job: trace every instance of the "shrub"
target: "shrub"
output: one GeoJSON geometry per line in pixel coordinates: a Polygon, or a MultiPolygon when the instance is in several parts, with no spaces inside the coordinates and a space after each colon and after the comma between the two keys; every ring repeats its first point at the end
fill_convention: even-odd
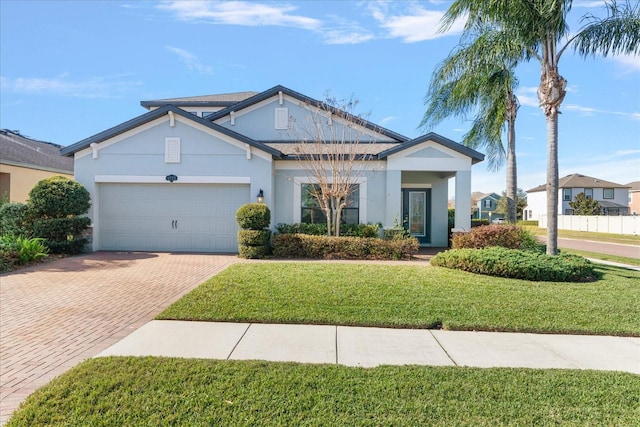
{"type": "Polygon", "coordinates": [[[35,215],[47,218],[61,218],[85,214],[90,209],[90,194],[81,184],[68,178],[61,176],[56,176],[42,180],[36,184],[29,194],[29,204],[35,215]]]}
{"type": "MultiPolygon", "coordinates": [[[[280,234],[296,234],[319,235],[327,235],[327,227],[326,223],[315,223],[311,224],[307,223],[286,224],[280,223],[276,225],[276,231],[280,234]]],[[[340,228],[340,236],[366,237],[377,237],[380,226],[379,224],[342,224],[340,228]]]]}
{"type": "Polygon", "coordinates": [[[540,246],[535,236],[529,231],[518,226],[508,225],[488,225],[470,229],[470,231],[454,233],[452,237],[452,249],[473,248],[479,249],[487,247],[498,246],[511,249],[517,249],[538,250],[540,246]]]}
{"type": "Polygon", "coordinates": [[[68,218],[62,218],[36,219],[33,223],[33,231],[34,235],[45,239],[45,243],[52,253],[58,253],[75,254],[83,251],[87,243],[87,239],[82,236],[83,231],[87,229],[92,221],[87,217],[70,217],[68,218]]]}
{"type": "Polygon", "coordinates": [[[262,259],[268,257],[270,253],[270,247],[265,245],[261,246],[251,246],[239,244],[239,255],[241,258],[252,259],[262,259]]]}
{"type": "Polygon", "coordinates": [[[270,242],[271,234],[271,230],[266,229],[262,230],[240,230],[238,233],[238,241],[239,245],[258,246],[268,246],[270,242]]]}
{"type": "Polygon", "coordinates": [[[322,236],[299,234],[278,234],[273,237],[274,256],[284,258],[345,259],[398,259],[409,258],[419,250],[419,244],[416,238],[388,240],[373,238],[322,236]]]}
{"type": "Polygon", "coordinates": [[[261,230],[269,226],[270,222],[270,211],[266,204],[262,203],[248,203],[239,208],[236,213],[236,221],[242,229],[257,230],[261,230]]]}
{"type": "Polygon", "coordinates": [[[0,206],[0,235],[13,235],[17,236],[21,235],[27,237],[31,237],[31,212],[28,205],[26,204],[15,202],[17,203],[6,203],[0,206]]]}
{"type": "Polygon", "coordinates": [[[44,239],[38,238],[28,238],[21,236],[8,235],[0,237],[0,271],[8,271],[19,265],[24,265],[41,259],[48,256],[49,249],[43,244],[44,239]]]}
{"type": "Polygon", "coordinates": [[[555,256],[551,256],[538,252],[509,249],[498,247],[489,247],[481,249],[454,249],[439,253],[431,259],[431,265],[462,270],[474,273],[492,276],[535,281],[577,282],[595,280],[595,275],[592,263],[581,256],[563,254],[555,256]]]}

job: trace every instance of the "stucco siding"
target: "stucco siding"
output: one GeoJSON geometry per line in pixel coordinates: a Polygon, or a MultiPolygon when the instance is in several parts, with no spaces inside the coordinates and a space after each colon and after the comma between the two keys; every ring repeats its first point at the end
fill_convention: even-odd
{"type": "Polygon", "coordinates": [[[0,164],[0,173],[2,176],[0,183],[0,198],[4,197],[6,192],[10,202],[18,202],[23,203],[27,201],[29,197],[29,193],[34,186],[41,180],[55,176],[64,176],[73,179],[73,175],[64,173],[48,171],[4,164],[0,164]]]}
{"type": "MultiPolygon", "coordinates": [[[[244,110],[234,113],[233,125],[230,116],[219,119],[216,123],[234,131],[260,141],[298,141],[303,139],[312,140],[316,137],[316,133],[308,130],[313,129],[313,118],[314,114],[310,114],[310,110],[301,104],[298,100],[285,96],[281,106],[277,98],[266,100],[244,110]],[[276,119],[276,111],[280,108],[286,108],[288,116],[292,124],[291,129],[276,129],[275,125],[276,119]]],[[[369,129],[361,128],[362,133],[359,137],[361,141],[394,142],[391,138],[369,129]]],[[[335,135],[341,135],[342,128],[339,120],[332,116],[332,124],[335,135]]],[[[322,111],[324,117],[320,120],[326,125],[328,116],[322,111]]],[[[325,126],[325,135],[329,135],[329,130],[325,126]]],[[[316,108],[311,108],[312,113],[316,112],[316,108]]]]}

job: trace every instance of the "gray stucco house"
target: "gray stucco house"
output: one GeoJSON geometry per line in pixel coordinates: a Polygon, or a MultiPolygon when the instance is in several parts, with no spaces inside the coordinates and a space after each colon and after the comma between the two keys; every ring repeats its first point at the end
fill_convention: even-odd
{"type": "MultiPolygon", "coordinates": [[[[147,113],[64,148],[61,154],[74,157],[75,179],[87,188],[92,198],[93,250],[212,252],[237,252],[235,212],[242,204],[253,202],[260,191],[272,213],[272,224],[305,222],[312,207],[303,198],[304,186],[312,184],[313,179],[298,157],[296,146],[302,142],[290,131],[291,123],[304,121],[322,103],[285,87],[277,86],[260,93],[249,92],[140,102],[147,113]]],[[[357,160],[367,169],[357,179],[358,188],[349,202],[345,221],[365,223],[381,223],[387,228],[406,218],[405,224],[424,246],[447,247],[447,207],[449,178],[455,178],[456,228],[470,229],[471,166],[484,159],[484,155],[434,133],[411,139],[364,120],[357,128],[361,136],[359,142],[368,152],[357,160]]],[[[342,114],[331,115],[333,109],[327,108],[323,126],[343,126],[342,114]]]]}

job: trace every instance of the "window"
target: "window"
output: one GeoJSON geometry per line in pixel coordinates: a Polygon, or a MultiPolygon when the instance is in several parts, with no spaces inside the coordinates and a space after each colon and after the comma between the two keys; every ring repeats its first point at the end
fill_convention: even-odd
{"type": "Polygon", "coordinates": [[[491,199],[485,199],[483,204],[485,205],[483,207],[488,209],[492,208],[492,203],[491,199]]]}
{"type": "MultiPolygon", "coordinates": [[[[317,200],[313,195],[314,187],[319,192],[319,184],[301,184],[301,223],[326,223],[326,217],[325,212],[321,209],[317,200]]],[[[359,224],[359,184],[354,184],[351,192],[347,198],[346,205],[341,214],[341,224],[359,224]]]]}
{"type": "Polygon", "coordinates": [[[593,189],[591,188],[585,188],[584,190],[584,194],[586,199],[593,199],[593,189]]]}
{"type": "Polygon", "coordinates": [[[166,137],[165,140],[165,163],[180,163],[180,137],[166,137]]]}
{"type": "Polygon", "coordinates": [[[603,198],[606,199],[614,199],[614,189],[612,188],[604,188],[603,191],[603,198]]]}
{"type": "Polygon", "coordinates": [[[572,215],[574,214],[574,210],[572,209],[565,209],[565,215],[572,215]]]}
{"type": "Polygon", "coordinates": [[[564,188],[563,191],[563,201],[571,201],[572,199],[572,190],[569,188],[564,188]]]}

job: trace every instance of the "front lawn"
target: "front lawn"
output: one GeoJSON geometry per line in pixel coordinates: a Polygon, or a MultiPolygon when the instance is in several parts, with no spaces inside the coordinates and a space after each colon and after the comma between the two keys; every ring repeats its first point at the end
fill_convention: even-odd
{"type": "Polygon", "coordinates": [[[112,357],[92,359],[65,373],[31,395],[9,421],[7,427],[30,426],[247,426],[428,426],[621,425],[637,425],[640,406],[640,376],[623,373],[570,370],[480,369],[449,367],[386,366],[368,369],[329,365],[310,365],[245,361],[226,361],[155,358],[112,357]]]}
{"type": "Polygon", "coordinates": [[[327,263],[295,263],[273,262],[234,265],[197,288],[161,313],[157,319],[173,319],[242,322],[328,324],[391,327],[422,328],[441,327],[452,330],[512,331],[640,336],[640,279],[639,272],[601,265],[596,266],[596,272],[602,276],[601,280],[589,283],[532,282],[491,277],[431,266],[327,263]]]}

